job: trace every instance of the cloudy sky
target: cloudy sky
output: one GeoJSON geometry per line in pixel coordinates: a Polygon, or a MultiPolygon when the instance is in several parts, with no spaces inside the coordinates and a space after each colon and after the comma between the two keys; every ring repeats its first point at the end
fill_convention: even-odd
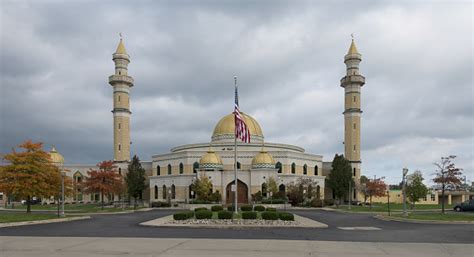
{"type": "Polygon", "coordinates": [[[350,34],[354,33],[358,48],[362,55],[361,72],[368,79],[362,90],[362,145],[363,175],[385,176],[390,183],[397,183],[401,178],[401,168],[406,165],[410,170],[421,169],[428,181],[435,169],[432,163],[447,155],[457,155],[456,164],[463,168],[468,180],[474,181],[473,7],[471,1],[294,1],[23,1],[1,0],[0,90],[0,153],[5,153],[26,139],[44,142],[48,150],[53,143],[65,157],[67,163],[93,163],[112,158],[112,89],[106,81],[114,71],[112,57],[119,40],[119,31],[123,34],[127,50],[131,57],[128,73],[136,79],[131,95],[133,153],[148,161],[153,154],[164,153],[174,146],[190,143],[209,142],[214,127],[218,120],[233,110],[233,75],[239,77],[241,109],[255,117],[262,126],[266,141],[293,144],[304,147],[307,152],[324,155],[326,162],[343,151],[343,89],[338,84],[345,71],[343,60],[350,44],[350,34]]]}

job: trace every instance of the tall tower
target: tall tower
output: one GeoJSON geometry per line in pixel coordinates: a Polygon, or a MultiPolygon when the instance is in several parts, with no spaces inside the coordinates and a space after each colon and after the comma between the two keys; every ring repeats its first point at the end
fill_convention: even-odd
{"type": "MultiPolygon", "coordinates": [[[[359,73],[359,64],[361,61],[361,55],[358,51],[353,38],[348,53],[344,56],[344,61],[346,65],[346,75],[341,80],[341,85],[345,90],[345,109],[343,113],[344,115],[344,134],[345,156],[351,163],[353,176],[356,182],[358,182],[360,178],[361,159],[360,156],[360,136],[361,114],[362,114],[361,107],[361,88],[365,83],[365,77],[359,73]]],[[[357,199],[358,197],[354,190],[352,199],[357,199]]]]}
{"type": "Polygon", "coordinates": [[[130,61],[130,58],[125,49],[122,38],[121,38],[115,53],[113,55],[113,60],[115,64],[115,74],[110,76],[109,77],[109,83],[113,88],[113,111],[112,109],[113,117],[114,139],[114,162],[126,162],[130,161],[130,121],[131,113],[130,108],[129,93],[134,81],[132,77],[128,75],[128,65],[130,61]]]}

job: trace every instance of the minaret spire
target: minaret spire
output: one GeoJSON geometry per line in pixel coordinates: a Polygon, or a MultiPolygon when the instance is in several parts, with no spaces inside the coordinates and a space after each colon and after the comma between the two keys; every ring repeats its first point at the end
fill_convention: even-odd
{"type": "MultiPolygon", "coordinates": [[[[357,49],[354,41],[353,34],[350,34],[352,38],[348,53],[344,56],[344,61],[346,65],[346,75],[341,80],[341,85],[345,90],[345,109],[343,113],[344,115],[344,136],[345,158],[348,159],[351,164],[352,170],[352,174],[357,184],[360,178],[361,159],[360,154],[361,145],[360,143],[361,113],[362,115],[361,106],[361,88],[365,83],[365,77],[359,73],[359,64],[361,61],[361,55],[357,49]]],[[[350,199],[357,199],[358,195],[354,192],[350,199]]]]}
{"type": "Polygon", "coordinates": [[[109,83],[113,88],[113,111],[112,109],[114,125],[113,127],[114,133],[114,161],[119,162],[130,162],[130,146],[131,142],[130,137],[130,120],[131,116],[129,96],[130,90],[133,85],[134,81],[132,77],[128,75],[128,65],[130,62],[130,58],[126,51],[121,33],[120,34],[120,40],[117,48],[113,56],[113,60],[115,64],[115,74],[110,76],[109,77],[109,83]]]}

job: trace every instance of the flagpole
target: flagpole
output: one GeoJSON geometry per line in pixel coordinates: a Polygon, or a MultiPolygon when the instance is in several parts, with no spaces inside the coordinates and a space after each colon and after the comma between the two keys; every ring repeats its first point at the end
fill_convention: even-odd
{"type": "MultiPolygon", "coordinates": [[[[236,129],[237,131],[236,116],[234,112],[234,128],[235,126],[234,133],[234,176],[235,182],[234,201],[234,211],[237,215],[238,211],[238,203],[237,184],[237,136],[236,129]]],[[[236,92],[237,92],[237,78],[238,77],[234,76],[234,84],[236,92]]]]}

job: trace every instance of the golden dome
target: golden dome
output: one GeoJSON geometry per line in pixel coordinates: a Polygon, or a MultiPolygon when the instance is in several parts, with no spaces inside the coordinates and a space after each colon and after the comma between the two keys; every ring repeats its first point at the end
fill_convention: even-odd
{"type": "MultiPolygon", "coordinates": [[[[223,135],[234,135],[235,131],[235,127],[234,114],[232,113],[225,116],[219,121],[215,127],[213,134],[213,137],[223,135]]],[[[250,132],[251,136],[258,136],[262,138],[263,138],[263,133],[261,128],[259,124],[255,119],[248,115],[244,113],[240,113],[243,115],[244,120],[248,127],[250,132]]]]}
{"type": "Polygon", "coordinates": [[[353,39],[349,49],[348,54],[348,55],[355,54],[359,54],[359,53],[355,44],[354,40],[353,39]]]}
{"type": "Polygon", "coordinates": [[[202,156],[199,162],[200,164],[200,168],[222,168],[223,163],[222,162],[222,158],[221,160],[220,156],[210,149],[209,150],[206,154],[202,156]]]}
{"type": "Polygon", "coordinates": [[[53,164],[60,165],[64,164],[64,157],[58,152],[57,151],[54,146],[53,146],[50,152],[49,152],[51,160],[52,160],[53,164]]]}
{"type": "Polygon", "coordinates": [[[115,53],[118,54],[124,54],[126,55],[127,53],[122,39],[120,39],[120,41],[115,53]]]}
{"type": "Polygon", "coordinates": [[[274,168],[275,166],[275,162],[273,158],[268,152],[263,149],[253,158],[252,162],[252,166],[255,168],[274,168]]]}

